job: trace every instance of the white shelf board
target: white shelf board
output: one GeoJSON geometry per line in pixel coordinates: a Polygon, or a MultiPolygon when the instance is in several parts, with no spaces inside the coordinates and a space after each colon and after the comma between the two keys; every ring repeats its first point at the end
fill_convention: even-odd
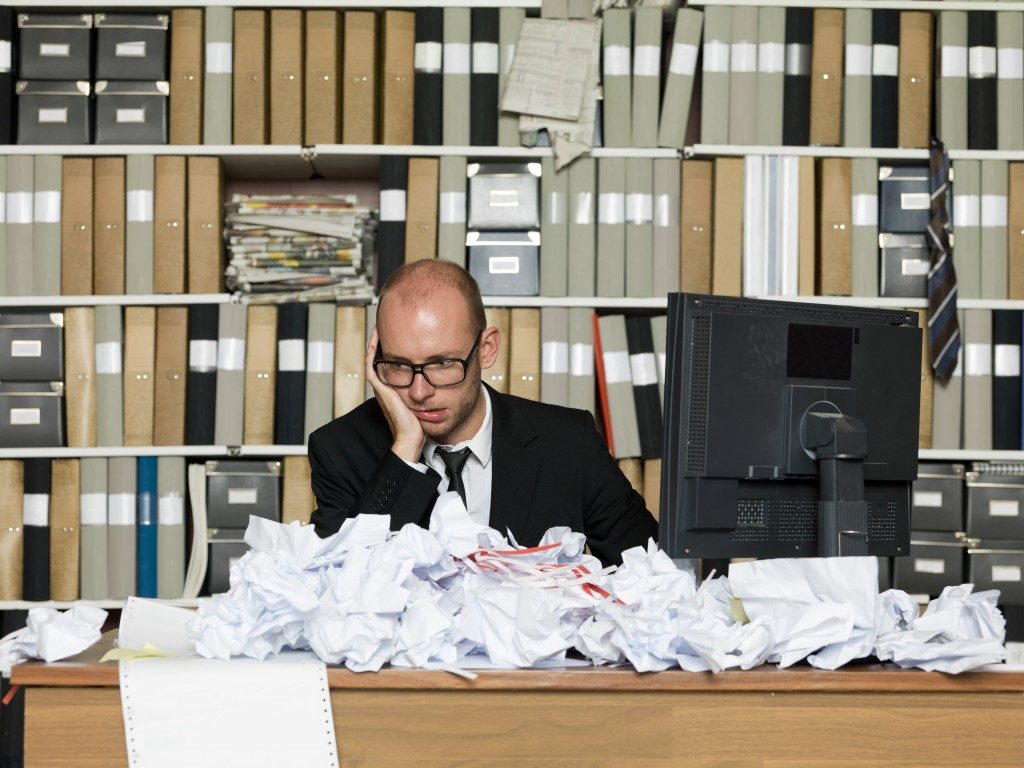
{"type": "Polygon", "coordinates": [[[920,449],[918,453],[921,460],[934,461],[951,461],[968,462],[972,461],[985,462],[1024,462],[1024,451],[998,450],[950,449],[920,449]]]}
{"type": "Polygon", "coordinates": [[[233,301],[232,294],[158,294],[136,295],[69,295],[47,296],[0,296],[0,307],[56,307],[109,305],[130,306],[146,306],[212,304],[229,303],[233,301]]]}
{"type": "MultiPolygon", "coordinates": [[[[31,0],[18,8],[54,7],[85,8],[95,7],[99,9],[124,8],[141,9],[145,8],[164,9],[183,7],[229,6],[235,8],[283,8],[316,9],[320,8],[341,9],[365,9],[418,8],[428,4],[421,0],[340,0],[333,2],[322,0],[204,0],[200,3],[184,1],[156,2],[149,0],[105,0],[101,2],[83,2],[79,0],[31,0]]],[[[429,7],[449,7],[496,8],[507,7],[540,8],[541,0],[430,0],[429,7]]]]}
{"type": "Polygon", "coordinates": [[[802,2],[798,0],[700,0],[691,4],[697,6],[725,5],[730,6],[764,6],[806,8],[873,9],[920,10],[945,11],[949,10],[970,11],[1024,11],[1024,2],[975,2],[952,0],[806,0],[802,2]]]}
{"type": "Polygon", "coordinates": [[[305,456],[308,448],[304,445],[245,445],[231,449],[232,455],[236,455],[246,457],[264,457],[305,456]]]}
{"type": "MultiPolygon", "coordinates": [[[[107,610],[124,608],[127,601],[122,599],[87,600],[82,599],[74,601],[0,601],[0,610],[28,610],[33,608],[42,607],[64,610],[79,605],[91,606],[107,610]]],[[[201,600],[210,598],[201,598],[185,599],[175,599],[159,600],[160,603],[185,608],[197,608],[201,600]]]]}
{"type": "Polygon", "coordinates": [[[865,148],[818,146],[731,145],[725,144],[694,144],[683,149],[684,157],[701,157],[767,155],[824,157],[869,158],[900,160],[927,160],[929,151],[922,149],[865,148]]]}
{"type": "Polygon", "coordinates": [[[483,296],[484,306],[493,307],[569,307],[624,309],[665,309],[667,305],[667,297],[640,298],[566,297],[504,296],[483,296]]]}
{"type": "Polygon", "coordinates": [[[102,457],[174,456],[199,457],[232,455],[229,447],[216,445],[202,446],[183,446],[72,447],[32,448],[0,448],[0,458],[7,459],[30,458],[77,458],[102,457]]]}

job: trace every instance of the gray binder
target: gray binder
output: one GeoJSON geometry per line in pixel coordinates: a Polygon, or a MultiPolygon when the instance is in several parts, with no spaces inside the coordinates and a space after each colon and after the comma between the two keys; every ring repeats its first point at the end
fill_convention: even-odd
{"type": "Polygon", "coordinates": [[[125,242],[126,252],[125,275],[125,294],[153,294],[154,246],[153,209],[154,197],[154,157],[150,155],[129,155],[126,159],[126,207],[125,242]]]}
{"type": "Polygon", "coordinates": [[[467,8],[450,8],[444,8],[443,26],[442,141],[445,145],[466,146],[470,144],[470,80],[471,48],[471,11],[467,8]]]}
{"type": "MultiPolygon", "coordinates": [[[[6,225],[5,221],[0,221],[0,295],[8,295],[6,283],[7,275],[7,240],[6,225]]],[[[0,197],[6,206],[7,180],[7,160],[6,156],[0,155],[0,197]]]]}
{"type": "Polygon", "coordinates": [[[757,125],[756,113],[752,113],[758,103],[758,71],[758,7],[737,6],[732,8],[729,90],[729,144],[750,145],[756,143],[757,125]]]}
{"type": "Polygon", "coordinates": [[[541,402],[563,406],[569,406],[569,308],[543,307],[541,311],[541,402]]]}
{"type": "Polygon", "coordinates": [[[654,350],[657,362],[657,369],[660,401],[664,404],[664,389],[666,365],[667,337],[667,317],[662,315],[651,317],[651,330],[654,350]]]}
{"type": "Polygon", "coordinates": [[[333,417],[334,363],[335,325],[336,307],[330,303],[313,303],[309,305],[307,348],[306,386],[305,403],[305,431],[307,440],[311,432],[330,421],[333,417]]]}
{"type": "Polygon", "coordinates": [[[158,458],[158,522],[157,597],[161,599],[175,599],[183,596],[185,569],[185,514],[186,506],[185,459],[181,457],[169,457],[163,456],[158,458]]]}
{"type": "Polygon", "coordinates": [[[944,382],[936,378],[933,385],[932,442],[932,449],[960,449],[962,445],[962,422],[964,389],[963,366],[965,340],[963,335],[965,328],[964,310],[958,310],[958,316],[961,332],[961,348],[957,366],[949,380],[944,382]]]}
{"type": "Polygon", "coordinates": [[[597,247],[596,295],[604,297],[625,297],[626,248],[625,221],[626,199],[626,158],[608,157],[598,160],[597,247]]]}
{"type": "Polygon", "coordinates": [[[625,318],[621,315],[607,315],[599,318],[600,339],[612,434],[611,441],[614,447],[613,454],[616,458],[640,457],[640,440],[625,327],[625,318]]]}
{"type": "Polygon", "coordinates": [[[851,218],[852,227],[851,238],[851,289],[854,296],[872,297],[878,296],[879,288],[878,200],[878,161],[873,158],[856,158],[851,161],[851,187],[852,195],[851,218]]]}
{"type": "Polygon", "coordinates": [[[606,147],[631,147],[632,71],[631,10],[622,8],[608,9],[603,13],[602,70],[601,80],[603,96],[603,142],[606,147]]]}
{"type": "Polygon", "coordinates": [[[728,144],[730,139],[729,122],[730,96],[730,54],[732,39],[732,9],[727,6],[709,6],[705,9],[703,53],[703,74],[700,142],[707,144],[728,144]]]}
{"type": "Polygon", "coordinates": [[[567,296],[567,286],[569,179],[569,169],[556,170],[553,158],[543,158],[542,163],[541,186],[541,247],[540,270],[540,295],[554,297],[567,296]]]}
{"type": "Polygon", "coordinates": [[[37,295],[59,295],[61,291],[60,281],[61,273],[61,219],[62,157],[54,155],[36,155],[34,163],[33,224],[32,294],[37,295]]]}
{"type": "Polygon", "coordinates": [[[136,593],[136,569],[137,555],[136,532],[136,461],[135,457],[113,457],[108,460],[107,499],[108,592],[111,599],[124,599],[136,593]]]}
{"type": "Polygon", "coordinates": [[[755,143],[760,145],[777,146],[782,144],[783,128],[785,49],[785,19],[786,9],[782,7],[763,7],[758,10],[758,63],[755,123],[755,143]]]}
{"type": "MultiPolygon", "coordinates": [[[[843,85],[843,145],[850,147],[871,147],[872,61],[872,11],[868,9],[852,9],[846,9],[845,28],[845,67],[843,85]]],[[[854,286],[854,295],[859,295],[854,286]]]]}
{"type": "Polygon", "coordinates": [[[992,331],[991,310],[969,309],[964,311],[964,321],[962,327],[964,391],[963,396],[963,448],[971,450],[992,450],[992,331]]]}
{"type": "Polygon", "coordinates": [[[220,304],[218,316],[218,328],[215,418],[214,425],[214,441],[216,445],[238,446],[243,443],[244,421],[244,402],[240,394],[244,392],[244,367],[247,311],[245,305],[238,303],[220,304]]]}
{"type": "Polygon", "coordinates": [[[681,169],[680,160],[672,158],[658,158],[653,161],[654,186],[653,207],[653,279],[652,296],[680,290],[680,199],[681,169]]]}
{"type": "Polygon", "coordinates": [[[653,185],[653,160],[649,158],[628,158],[626,169],[626,272],[625,285],[627,297],[638,298],[654,296],[653,272],[654,268],[653,185]]]}
{"type": "Polygon", "coordinates": [[[936,72],[935,109],[937,134],[949,150],[966,149],[968,144],[967,91],[968,60],[967,15],[966,11],[940,11],[938,15],[936,38],[936,72]]]}
{"type": "Polygon", "coordinates": [[[6,296],[27,296],[33,294],[33,266],[34,250],[33,245],[34,223],[33,213],[34,159],[31,155],[12,155],[7,158],[5,227],[6,241],[6,296]]]}
{"type": "MultiPolygon", "coordinates": [[[[514,57],[516,46],[525,15],[525,8],[502,7],[500,11],[499,20],[499,99],[504,90],[514,57]]],[[[520,140],[518,115],[499,111],[498,130],[498,145],[503,146],[520,146],[520,140]]]]}
{"type": "Polygon", "coordinates": [[[203,144],[228,145],[232,142],[233,25],[233,11],[232,7],[210,6],[205,9],[204,33],[205,37],[205,78],[203,92],[203,144]]]}
{"type": "Polygon", "coordinates": [[[953,189],[953,229],[954,237],[953,250],[958,282],[958,297],[968,299],[982,298],[981,241],[981,162],[976,160],[954,160],[953,165],[954,178],[953,189]]]}
{"type": "Polygon", "coordinates": [[[681,8],[677,11],[671,52],[662,103],[657,145],[682,150],[685,142],[704,16],[702,11],[691,8],[681,8]]]}
{"type": "Polygon", "coordinates": [[[595,399],[595,388],[593,334],[593,325],[594,311],[589,308],[569,308],[568,316],[569,364],[568,403],[570,407],[583,409],[596,414],[595,399]]]}
{"type": "MultiPolygon", "coordinates": [[[[985,299],[1006,299],[1008,279],[1008,238],[1007,221],[1008,199],[1008,163],[1002,160],[981,160],[981,218],[980,241],[981,265],[981,297],[985,299]]],[[[1001,101],[998,106],[1001,112],[1003,105],[1001,101]]]]}
{"type": "Polygon", "coordinates": [[[996,31],[998,56],[1001,65],[1005,62],[1006,66],[998,66],[997,93],[997,146],[999,150],[1024,150],[1024,71],[1020,70],[1022,50],[1024,46],[1024,13],[1017,11],[997,12],[996,31]]]}
{"type": "Polygon", "coordinates": [[[123,446],[123,340],[122,307],[113,305],[99,305],[95,309],[96,373],[96,446],[123,446]]]}
{"type": "MultiPolygon", "coordinates": [[[[368,304],[366,307],[365,332],[365,345],[364,349],[368,347],[370,337],[376,326],[377,304],[368,304]]],[[[369,399],[375,396],[374,392],[368,380],[365,386],[365,398],[369,399]]]]}
{"type": "Polygon", "coordinates": [[[591,157],[580,157],[570,164],[568,172],[569,193],[568,258],[568,296],[594,296],[596,264],[595,223],[596,161],[591,157]]]}
{"type": "Polygon", "coordinates": [[[632,147],[657,147],[658,120],[661,73],[662,8],[653,6],[640,6],[635,9],[632,79],[632,110],[631,131],[632,147]]]}
{"type": "Polygon", "coordinates": [[[438,258],[466,267],[466,204],[467,162],[464,156],[442,156],[439,160],[438,258]]]}
{"type": "Polygon", "coordinates": [[[109,597],[107,573],[108,553],[107,540],[107,458],[81,458],[80,469],[80,597],[86,600],[101,600],[109,597]]]}

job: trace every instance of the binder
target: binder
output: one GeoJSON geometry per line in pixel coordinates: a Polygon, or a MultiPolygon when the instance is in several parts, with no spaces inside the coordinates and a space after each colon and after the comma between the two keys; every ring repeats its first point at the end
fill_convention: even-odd
{"type": "Polygon", "coordinates": [[[603,13],[602,46],[602,66],[601,83],[603,95],[602,110],[603,122],[602,139],[605,147],[632,147],[631,117],[632,113],[631,11],[625,8],[610,8],[603,13]]]}
{"type": "Polygon", "coordinates": [[[308,326],[308,305],[299,303],[288,303],[279,305],[277,331],[277,372],[275,408],[275,445],[300,445],[304,443],[305,432],[304,427],[305,402],[306,354],[305,346],[308,326]]]}
{"type": "Polygon", "coordinates": [[[382,288],[394,270],[404,263],[406,246],[406,190],[408,182],[408,158],[404,156],[383,155],[380,159],[380,180],[379,221],[377,231],[377,252],[376,285],[378,291],[382,288]]]}
{"type": "Polygon", "coordinates": [[[214,417],[217,401],[218,325],[218,305],[193,305],[188,308],[188,340],[189,346],[188,361],[185,441],[186,445],[214,445],[214,417]]]}
{"type": "Polygon", "coordinates": [[[852,202],[851,218],[852,230],[850,239],[851,251],[851,290],[853,296],[878,297],[879,287],[878,204],[878,161],[873,158],[856,158],[851,161],[851,180],[852,202]]]}
{"type": "MultiPolygon", "coordinates": [[[[626,277],[626,159],[621,157],[606,157],[598,159],[597,245],[596,295],[604,297],[624,297],[626,277]]],[[[542,233],[542,247],[544,242],[542,233]]]]}
{"type": "Polygon", "coordinates": [[[872,10],[865,8],[850,8],[845,11],[845,53],[843,109],[843,145],[849,147],[871,147],[872,109],[872,10]]]}
{"type": "MultiPolygon", "coordinates": [[[[724,6],[707,6],[705,10],[702,66],[701,117],[700,142],[707,144],[725,144],[729,142],[730,110],[730,54],[732,38],[732,9],[724,6]]],[[[609,147],[608,141],[606,129],[605,142],[609,147]]]]}
{"type": "Polygon", "coordinates": [[[553,158],[546,157],[541,160],[541,246],[540,269],[540,295],[558,297],[567,295],[568,261],[568,235],[569,173],[568,169],[556,170],[553,158]]]}
{"type": "Polygon", "coordinates": [[[851,292],[851,251],[852,247],[851,228],[851,163],[849,159],[839,158],[824,158],[821,163],[820,231],[819,236],[821,258],[818,279],[818,293],[822,295],[848,296],[851,292]]]}
{"type": "Polygon", "coordinates": [[[185,293],[186,280],[186,159],[182,156],[157,156],[154,161],[153,218],[153,293],[185,293]]]}
{"type": "Polygon", "coordinates": [[[93,284],[96,295],[122,295],[125,291],[125,220],[126,214],[125,173],[125,157],[97,157],[94,161],[94,245],[94,265],[93,284]]]}
{"type": "Polygon", "coordinates": [[[899,104],[898,94],[900,21],[899,11],[879,9],[873,12],[872,23],[872,147],[895,147],[898,143],[898,126],[899,104]]]}
{"type": "Polygon", "coordinates": [[[95,306],[94,321],[95,325],[96,437],[96,446],[123,446],[123,383],[122,379],[123,365],[123,336],[121,307],[113,305],[95,306]]]}
{"type": "MultiPolygon", "coordinates": [[[[498,94],[503,93],[509,72],[510,72],[520,32],[525,16],[525,8],[501,7],[499,11],[499,71],[498,94]]],[[[498,111],[498,146],[519,146],[520,142],[517,115],[498,111]]]]}
{"type": "Polygon", "coordinates": [[[348,144],[372,144],[376,142],[377,122],[377,58],[376,39],[377,35],[376,12],[372,11],[348,11],[344,13],[343,51],[342,142],[348,144]]]}
{"type": "Polygon", "coordinates": [[[817,218],[817,202],[815,161],[813,157],[800,157],[799,162],[799,264],[798,290],[799,295],[815,295],[817,272],[817,234],[816,230],[817,218]]]}
{"type": "Polygon", "coordinates": [[[640,459],[634,458],[627,458],[618,460],[619,469],[626,478],[633,490],[638,493],[642,493],[643,487],[643,463],[640,459]]]}
{"type": "Polygon", "coordinates": [[[996,99],[998,104],[997,125],[997,145],[1000,150],[1024,150],[1024,14],[1017,12],[997,12],[996,36],[997,52],[997,74],[996,99]]]}
{"type": "Polygon", "coordinates": [[[709,294],[712,288],[712,226],[713,163],[709,160],[684,160],[681,164],[681,224],[680,289],[685,292],[709,294]]]}
{"type": "Polygon", "coordinates": [[[540,400],[541,363],[540,359],[541,343],[540,310],[528,308],[511,308],[510,313],[509,394],[536,401],[540,400]]]}
{"type": "Polygon", "coordinates": [[[567,287],[568,294],[572,296],[595,296],[596,265],[595,220],[596,161],[591,157],[580,157],[568,166],[569,203],[568,245],[567,264],[568,268],[567,287]]]}
{"type": "Polygon", "coordinates": [[[64,310],[65,398],[68,443],[68,447],[91,447],[96,445],[96,358],[94,312],[93,307],[69,307],[64,310]]]}
{"type": "Polygon", "coordinates": [[[188,251],[187,255],[188,293],[217,293],[222,291],[224,264],[222,235],[223,227],[222,197],[223,183],[222,168],[219,158],[191,156],[187,162],[187,211],[188,215],[187,232],[188,251]]]}
{"type": "Polygon", "coordinates": [[[1021,373],[1020,369],[1021,353],[1022,313],[1018,310],[992,310],[993,369],[992,388],[993,419],[992,424],[992,449],[997,450],[1021,450],[1021,373]]]}
{"type": "Polygon", "coordinates": [[[442,110],[437,109],[437,105],[442,103],[443,89],[442,77],[444,13],[442,8],[417,8],[415,12],[414,101],[414,144],[419,145],[437,145],[442,143],[442,110]]]}
{"type": "Polygon", "coordinates": [[[672,158],[660,158],[653,161],[654,204],[653,211],[653,259],[652,296],[663,291],[673,292],[679,289],[680,247],[680,195],[681,173],[679,160],[672,158]]]}
{"type": "Polygon", "coordinates": [[[137,548],[136,501],[137,473],[135,457],[113,457],[107,460],[108,475],[107,482],[107,576],[108,596],[112,599],[123,599],[136,594],[137,548]]]}
{"type": "Polygon", "coordinates": [[[968,83],[967,12],[962,11],[942,11],[937,14],[936,49],[935,117],[937,137],[944,142],[948,150],[966,149],[968,145],[967,111],[968,107],[967,91],[968,83]]]}
{"type": "Polygon", "coordinates": [[[82,599],[95,600],[106,599],[109,595],[107,573],[108,550],[107,543],[107,458],[86,457],[80,460],[80,595],[82,599]]]}
{"type": "Polygon", "coordinates": [[[126,198],[125,251],[126,256],[125,275],[125,294],[152,294],[154,290],[154,239],[155,235],[154,220],[154,182],[155,164],[153,155],[130,155],[126,157],[125,176],[126,198]]]}
{"type": "Polygon", "coordinates": [[[157,595],[158,599],[175,599],[183,596],[186,555],[185,550],[185,458],[161,456],[157,461],[157,595]]]}
{"type": "Polygon", "coordinates": [[[760,145],[777,146],[782,144],[783,134],[784,87],[785,71],[785,9],[781,7],[772,8],[766,7],[758,9],[758,63],[755,132],[755,143],[760,145]]]}
{"type": "Polygon", "coordinates": [[[540,399],[546,403],[563,406],[569,406],[569,308],[543,307],[541,311],[541,374],[540,399]]]}
{"type": "Polygon", "coordinates": [[[844,14],[843,10],[816,8],[813,14],[813,41],[811,57],[810,123],[809,138],[811,144],[830,146],[841,145],[842,113],[842,87],[844,28],[844,14]]]}
{"type": "Polygon", "coordinates": [[[23,462],[19,460],[0,460],[0,599],[13,601],[22,599],[24,557],[23,462]]]}
{"type": "Polygon", "coordinates": [[[981,162],[976,160],[954,160],[952,164],[954,174],[952,222],[954,234],[953,251],[957,275],[958,298],[975,299],[982,297],[981,230],[982,217],[981,208],[981,162]]]}
{"type": "Polygon", "coordinates": [[[340,124],[341,120],[339,90],[341,68],[340,55],[340,16],[337,10],[306,10],[305,15],[306,28],[305,43],[304,145],[335,144],[340,140],[340,124]]]}
{"type": "Polygon", "coordinates": [[[262,10],[234,10],[234,54],[232,91],[233,99],[232,144],[266,145],[268,138],[268,99],[269,91],[267,79],[268,65],[268,41],[266,12],[262,10]]]}
{"type": "Polygon", "coordinates": [[[366,316],[362,308],[357,306],[339,306],[336,311],[335,325],[334,400],[333,416],[338,417],[348,413],[364,401],[366,346],[364,342],[366,335],[366,316]]]}
{"type": "Polygon", "coordinates": [[[898,116],[898,147],[927,148],[931,134],[932,116],[932,98],[933,76],[932,72],[933,18],[931,11],[902,11],[900,15],[899,73],[898,96],[899,111],[898,116]]]}
{"type": "Polygon", "coordinates": [[[168,112],[169,130],[169,144],[196,145],[202,143],[203,131],[204,79],[203,64],[204,26],[202,9],[175,8],[171,12],[171,27],[173,31],[170,41],[169,96],[168,112]]]}
{"type": "Polygon", "coordinates": [[[751,145],[757,143],[757,119],[751,119],[751,109],[757,116],[758,95],[758,8],[751,6],[734,6],[732,10],[729,73],[729,143],[739,145],[751,145]]]}
{"type": "Polygon", "coordinates": [[[663,8],[651,6],[639,6],[634,11],[634,45],[633,49],[631,142],[633,147],[655,147],[658,143],[659,98],[661,93],[661,78],[662,56],[661,45],[663,8]]]}
{"type": "Polygon", "coordinates": [[[61,210],[60,261],[61,265],[60,286],[62,295],[89,295],[93,293],[93,158],[65,157],[62,164],[63,192],[61,199],[61,210]]]}
{"type": "Polygon", "coordinates": [[[243,442],[247,445],[273,445],[276,375],[277,307],[272,305],[249,305],[247,311],[244,378],[244,421],[243,442]]]}
{"type": "Polygon", "coordinates": [[[777,159],[778,169],[776,192],[777,198],[775,214],[776,238],[776,263],[774,279],[779,291],[783,295],[793,297],[799,295],[800,257],[801,242],[800,233],[801,210],[800,205],[801,186],[800,157],[784,156],[777,159]]]}
{"type": "Polygon", "coordinates": [[[184,307],[158,307],[156,311],[156,340],[154,384],[153,445],[186,445],[186,385],[189,367],[189,329],[188,310],[184,307]]]}
{"type": "Polygon", "coordinates": [[[33,170],[33,233],[32,290],[33,295],[59,295],[61,291],[60,279],[61,275],[61,228],[62,157],[54,155],[35,155],[33,170]]]}
{"type": "Polygon", "coordinates": [[[471,31],[472,51],[471,55],[469,144],[476,146],[497,146],[498,142],[499,12],[499,8],[472,8],[471,13],[471,31]]]}
{"type": "Polygon", "coordinates": [[[33,220],[34,157],[29,155],[20,156],[12,155],[6,159],[6,190],[4,231],[6,236],[5,249],[6,273],[4,279],[6,294],[10,296],[27,296],[33,294],[33,271],[32,262],[34,255],[33,239],[34,229],[33,220]]]}
{"type": "Polygon", "coordinates": [[[383,14],[381,41],[382,56],[380,120],[381,144],[409,145],[413,143],[414,97],[415,13],[411,11],[387,10],[383,14]]]}
{"type": "Polygon", "coordinates": [[[1007,225],[1008,195],[1008,162],[1000,160],[981,160],[981,169],[981,297],[987,299],[1007,299],[1008,263],[1008,236],[1007,225]]]}
{"type": "Polygon", "coordinates": [[[1024,299],[1024,163],[1009,163],[1008,170],[1008,225],[1007,229],[1008,245],[1008,299],[1024,299]]]}
{"type": "Polygon", "coordinates": [[[786,60],[784,82],[783,144],[801,146],[810,144],[811,76],[811,65],[814,22],[813,8],[786,7],[786,60]]]}
{"type": "Polygon", "coordinates": [[[297,520],[304,525],[309,523],[312,511],[317,508],[316,499],[312,492],[311,479],[311,468],[306,456],[285,456],[283,460],[283,496],[282,523],[287,524],[297,520]]]}
{"type": "Polygon", "coordinates": [[[741,292],[742,236],[742,219],[743,160],[739,158],[719,158],[714,161],[712,223],[712,228],[715,235],[712,240],[712,294],[739,296],[741,292]]]}
{"type": "Polygon", "coordinates": [[[154,394],[156,327],[156,307],[129,306],[125,308],[124,347],[124,444],[131,446],[153,446],[154,430],[154,394]]]}
{"type": "Polygon", "coordinates": [[[205,54],[205,76],[203,84],[203,143],[215,145],[232,144],[232,112],[233,96],[232,92],[234,12],[231,7],[211,6],[205,9],[204,26],[205,54]]]}
{"type": "Polygon", "coordinates": [[[593,309],[574,307],[568,310],[569,371],[568,384],[568,406],[596,413],[595,397],[596,387],[594,367],[593,309]]]}
{"type": "Polygon", "coordinates": [[[658,146],[682,150],[685,144],[700,42],[703,26],[703,12],[692,8],[679,8],[676,13],[671,50],[662,101],[658,135],[658,146]]]}
{"type": "Polygon", "coordinates": [[[325,303],[310,304],[308,315],[308,331],[306,373],[305,419],[305,436],[303,443],[307,442],[310,433],[333,419],[333,407],[336,309],[334,305],[325,303]]]}
{"type": "Polygon", "coordinates": [[[643,484],[642,493],[647,508],[656,520],[660,519],[661,470],[663,460],[659,459],[648,459],[643,462],[643,484]]]}
{"type": "Polygon", "coordinates": [[[62,601],[70,601],[79,599],[80,543],[80,480],[79,459],[53,459],[52,464],[52,484],[50,518],[50,599],[62,601]]]}
{"type": "Polygon", "coordinates": [[[269,65],[270,79],[269,139],[271,144],[302,145],[304,136],[303,115],[304,102],[303,95],[303,80],[304,24],[303,11],[291,9],[272,9],[270,13],[270,61],[269,65]]]}
{"type": "Polygon", "coordinates": [[[157,457],[145,456],[137,459],[137,552],[136,595],[145,598],[157,598],[158,544],[157,457]]]}
{"type": "Polygon", "coordinates": [[[244,398],[238,395],[244,392],[245,371],[246,306],[232,303],[218,305],[216,382],[214,436],[214,444],[236,446],[243,444],[244,413],[244,398]]]}
{"type": "Polygon", "coordinates": [[[749,296],[775,295],[773,287],[768,285],[769,243],[765,236],[767,232],[765,218],[766,211],[771,205],[767,197],[774,193],[774,184],[768,181],[768,165],[773,158],[756,155],[748,155],[743,158],[743,237],[741,274],[742,278],[742,295],[749,296]]]}
{"type": "MultiPolygon", "coordinates": [[[[445,7],[443,11],[443,61],[442,112],[441,116],[443,144],[451,146],[465,146],[470,144],[470,116],[471,112],[470,91],[471,51],[471,12],[469,8],[445,7]]],[[[430,107],[436,109],[436,103],[430,107]]]]}
{"type": "Polygon", "coordinates": [[[996,11],[977,11],[968,14],[968,76],[967,87],[968,149],[997,149],[999,105],[997,101],[998,90],[997,86],[996,11]]]}
{"type": "Polygon", "coordinates": [[[0,9],[0,52],[5,57],[0,63],[0,144],[10,144],[14,143],[15,114],[13,97],[14,91],[14,77],[12,65],[13,47],[15,22],[13,8],[8,7],[0,9]]]}
{"type": "Polygon", "coordinates": [[[649,158],[629,158],[626,162],[626,274],[625,281],[626,295],[634,298],[655,296],[653,278],[653,160],[649,158]]]}
{"type": "Polygon", "coordinates": [[[965,320],[962,330],[964,350],[963,363],[964,384],[963,397],[963,448],[971,450],[991,450],[993,446],[993,436],[992,315],[991,310],[970,309],[964,310],[965,320]]]}
{"type": "Polygon", "coordinates": [[[961,349],[959,359],[952,375],[946,382],[935,378],[933,389],[932,418],[932,448],[937,449],[959,449],[962,445],[962,422],[964,389],[963,364],[966,340],[963,334],[965,330],[964,310],[958,310],[958,320],[961,331],[961,349]]]}
{"type": "Polygon", "coordinates": [[[499,332],[499,344],[497,357],[491,367],[482,371],[483,381],[499,392],[509,393],[509,371],[510,349],[512,341],[510,321],[510,310],[506,308],[485,307],[487,326],[497,328],[499,332]]]}
{"type": "Polygon", "coordinates": [[[23,562],[23,599],[33,601],[43,601],[51,599],[50,578],[50,497],[52,486],[51,460],[47,458],[26,458],[24,463],[23,524],[24,549],[23,562]]]}
{"type": "Polygon", "coordinates": [[[918,444],[920,448],[931,448],[933,437],[933,409],[935,380],[931,364],[930,353],[927,334],[927,312],[917,312],[918,327],[922,329],[923,334],[921,348],[921,401],[919,415],[919,439],[918,444]]]}
{"type": "Polygon", "coordinates": [[[650,317],[650,322],[654,353],[657,361],[657,368],[659,392],[658,399],[659,405],[664,402],[664,390],[666,366],[667,334],[667,318],[664,314],[650,317]]]}
{"type": "Polygon", "coordinates": [[[650,317],[634,316],[625,317],[625,328],[633,395],[636,411],[640,444],[640,455],[646,459],[661,457],[662,429],[661,401],[659,396],[657,360],[654,348],[650,317]]]}
{"type": "Polygon", "coordinates": [[[414,157],[408,160],[408,191],[406,199],[406,222],[405,259],[406,263],[422,259],[432,259],[437,257],[438,182],[439,168],[438,158],[414,157]]]}
{"type": "Polygon", "coordinates": [[[595,333],[594,337],[597,366],[597,380],[601,396],[605,427],[605,435],[610,452],[617,459],[641,456],[641,448],[626,333],[625,318],[621,315],[610,315],[599,317],[594,315],[595,333]]]}
{"type": "MultiPolygon", "coordinates": [[[[6,284],[8,268],[8,260],[7,251],[8,245],[5,221],[0,221],[0,294],[7,295],[6,284]]],[[[0,194],[4,203],[6,214],[7,189],[7,157],[0,154],[0,194]]],[[[89,214],[91,220],[91,203],[89,214]]],[[[91,246],[91,231],[89,239],[91,246]]],[[[4,11],[0,9],[0,16],[4,11]]]]}
{"type": "Polygon", "coordinates": [[[464,156],[444,156],[439,159],[439,186],[437,244],[438,257],[466,267],[466,204],[467,162],[464,156]]]}

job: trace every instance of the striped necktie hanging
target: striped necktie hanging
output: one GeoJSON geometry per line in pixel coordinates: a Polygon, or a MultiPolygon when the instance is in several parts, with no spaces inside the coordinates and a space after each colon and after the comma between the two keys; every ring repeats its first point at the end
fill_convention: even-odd
{"type": "Polygon", "coordinates": [[[934,374],[942,380],[948,380],[957,366],[961,344],[957,313],[957,282],[950,240],[950,223],[948,213],[950,162],[943,143],[933,137],[930,142],[929,166],[930,214],[928,233],[930,253],[930,268],[927,279],[928,309],[928,341],[934,374]]]}

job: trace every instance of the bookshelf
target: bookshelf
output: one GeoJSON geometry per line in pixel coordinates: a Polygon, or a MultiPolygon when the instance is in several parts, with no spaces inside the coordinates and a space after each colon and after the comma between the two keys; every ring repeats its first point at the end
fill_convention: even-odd
{"type": "MultiPolygon", "coordinates": [[[[770,155],[827,158],[861,158],[896,161],[927,161],[928,151],[923,149],[828,146],[783,146],[708,144],[694,144],[684,148],[682,155],[686,158],[742,157],[750,155],[770,155]]],[[[951,160],[985,160],[1024,161],[1024,151],[1014,150],[961,150],[947,150],[951,160]]]]}
{"type": "Polygon", "coordinates": [[[778,2],[771,0],[703,0],[693,3],[694,6],[739,6],[848,9],[946,11],[1024,11],[1024,2],[974,2],[958,0],[913,0],[909,2],[897,0],[785,0],[778,2]]]}

